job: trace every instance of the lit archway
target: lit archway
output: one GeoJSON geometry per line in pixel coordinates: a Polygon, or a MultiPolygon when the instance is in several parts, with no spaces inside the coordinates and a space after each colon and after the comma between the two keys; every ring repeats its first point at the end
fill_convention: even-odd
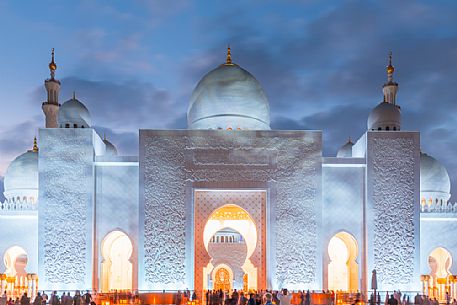
{"type": "Polygon", "coordinates": [[[350,234],[346,232],[339,232],[330,239],[328,247],[328,252],[330,260],[328,267],[328,289],[331,290],[354,291],[358,291],[358,264],[356,260],[358,255],[358,248],[356,239],[350,234]]]}
{"type": "Polygon", "coordinates": [[[5,272],[7,276],[12,277],[26,275],[26,270],[25,270],[28,260],[26,251],[22,247],[14,246],[9,248],[5,251],[4,258],[4,263],[6,270],[5,272]]]}
{"type": "Polygon", "coordinates": [[[116,230],[106,235],[101,244],[101,251],[103,259],[101,266],[101,287],[102,291],[119,290],[123,290],[132,289],[132,264],[130,260],[133,250],[133,246],[129,237],[123,232],[116,230]]]}
{"type": "MultiPolygon", "coordinates": [[[[203,231],[203,240],[206,251],[208,251],[209,243],[215,234],[223,229],[228,228],[235,230],[241,235],[245,243],[246,243],[247,253],[245,260],[241,267],[245,274],[248,274],[248,285],[249,289],[257,289],[257,268],[252,263],[250,259],[257,245],[257,230],[254,222],[249,213],[237,205],[229,204],[216,209],[209,217],[203,231]]],[[[208,289],[208,279],[209,275],[213,274],[214,268],[211,261],[203,269],[203,288],[204,290],[208,289]]]]}
{"type": "Polygon", "coordinates": [[[214,284],[213,289],[218,290],[227,291],[231,291],[232,289],[233,277],[233,272],[230,267],[224,264],[219,264],[221,265],[216,266],[213,271],[212,274],[212,279],[214,284]]]}
{"type": "Polygon", "coordinates": [[[430,269],[430,274],[432,278],[442,278],[444,279],[451,275],[450,269],[452,265],[452,257],[450,253],[446,249],[442,247],[438,247],[433,250],[428,257],[428,261],[430,269]]]}

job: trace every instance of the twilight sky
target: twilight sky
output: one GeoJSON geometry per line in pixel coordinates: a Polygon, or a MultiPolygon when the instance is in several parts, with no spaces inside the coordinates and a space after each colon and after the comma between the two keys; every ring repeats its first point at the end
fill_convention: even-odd
{"type": "Polygon", "coordinates": [[[366,120],[370,110],[382,100],[382,86],[386,78],[387,52],[392,49],[396,69],[394,77],[399,84],[398,103],[402,108],[403,119],[402,130],[420,130],[422,150],[440,160],[448,169],[453,185],[452,192],[457,195],[457,1],[451,1],[208,1],[164,0],[134,1],[6,1],[0,1],[0,107],[0,193],[3,186],[1,181],[9,162],[32,146],[33,137],[44,123],[41,105],[46,96],[43,82],[49,75],[50,48],[56,48],[57,77],[62,83],[60,102],[68,100],[74,90],[91,112],[96,130],[101,134],[105,132],[122,154],[138,154],[138,128],[164,129],[186,127],[187,104],[193,89],[203,75],[224,61],[227,43],[231,44],[233,61],[249,71],[261,82],[270,101],[272,129],[319,129],[324,131],[324,156],[335,156],[337,149],[349,138],[358,139],[366,129],[366,120]]]}

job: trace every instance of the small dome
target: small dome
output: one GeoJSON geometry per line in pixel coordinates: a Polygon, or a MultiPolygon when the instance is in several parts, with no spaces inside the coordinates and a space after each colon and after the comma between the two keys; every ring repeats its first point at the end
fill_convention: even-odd
{"type": "Polygon", "coordinates": [[[345,144],[338,150],[337,155],[338,158],[348,158],[352,157],[352,148],[354,144],[350,139],[349,139],[347,143],[345,144]]]}
{"type": "Polygon", "coordinates": [[[420,164],[420,185],[421,199],[431,200],[442,200],[446,203],[450,197],[450,188],[451,188],[449,175],[446,169],[439,161],[432,157],[424,153],[421,153],[420,164]]]}
{"type": "Polygon", "coordinates": [[[269,102],[260,84],[249,72],[234,64],[224,64],[211,71],[203,77],[194,90],[190,100],[187,117],[189,129],[229,129],[270,130],[270,121],[269,102]]]}
{"type": "Polygon", "coordinates": [[[116,147],[109,141],[106,138],[102,141],[105,143],[106,147],[106,155],[116,156],[118,152],[117,151],[116,147]]]}
{"type": "Polygon", "coordinates": [[[28,202],[31,197],[33,202],[37,201],[38,193],[38,152],[30,150],[21,155],[11,162],[6,172],[4,180],[4,195],[8,202],[9,201],[24,200],[24,196],[28,202]]]}
{"type": "Polygon", "coordinates": [[[367,126],[369,130],[400,130],[401,124],[401,111],[399,106],[386,102],[382,102],[372,110],[368,118],[367,126]]]}
{"type": "Polygon", "coordinates": [[[91,117],[89,112],[85,105],[74,97],[64,103],[63,103],[59,110],[58,117],[58,123],[60,128],[89,128],[91,125],[91,117]]]}

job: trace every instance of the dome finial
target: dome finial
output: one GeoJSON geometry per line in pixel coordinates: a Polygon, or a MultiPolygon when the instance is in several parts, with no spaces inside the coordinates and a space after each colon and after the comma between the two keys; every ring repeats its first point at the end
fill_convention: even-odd
{"type": "Polygon", "coordinates": [[[227,50],[226,61],[225,65],[233,65],[231,57],[231,50],[230,45],[228,45],[227,50]]]}
{"type": "Polygon", "coordinates": [[[106,132],[104,132],[104,135],[103,140],[106,141],[107,140],[106,136],[106,132]]]}
{"type": "Polygon", "coordinates": [[[389,63],[387,67],[386,66],[386,70],[388,74],[389,75],[393,74],[394,70],[395,70],[392,64],[392,51],[389,51],[389,63]]]}
{"type": "Polygon", "coordinates": [[[54,79],[55,73],[56,68],[57,70],[57,66],[54,60],[54,48],[52,48],[51,54],[52,58],[51,56],[51,62],[49,63],[49,67],[51,75],[51,79],[54,79]]]}
{"type": "Polygon", "coordinates": [[[76,100],[76,93],[74,89],[73,94],[73,98],[71,99],[76,100]]]}
{"type": "Polygon", "coordinates": [[[32,151],[34,152],[38,152],[39,149],[37,143],[37,139],[35,135],[34,140],[34,142],[32,151]]]}

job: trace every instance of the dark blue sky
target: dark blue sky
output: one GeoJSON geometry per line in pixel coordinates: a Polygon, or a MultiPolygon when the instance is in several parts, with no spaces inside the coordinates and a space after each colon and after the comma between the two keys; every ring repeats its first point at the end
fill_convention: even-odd
{"type": "Polygon", "coordinates": [[[226,44],[231,43],[233,60],[252,73],[262,84],[270,100],[272,127],[276,129],[322,129],[324,133],[324,154],[332,157],[349,136],[356,140],[366,129],[366,120],[370,110],[381,101],[388,50],[394,52],[395,79],[399,84],[398,103],[402,106],[403,130],[421,130],[422,150],[437,158],[448,168],[453,184],[453,193],[457,193],[457,1],[193,1],[0,1],[1,80],[0,101],[2,112],[0,119],[0,177],[4,174],[9,161],[31,147],[35,131],[45,123],[40,107],[46,96],[42,81],[50,75],[47,66],[52,46],[56,49],[57,77],[62,81],[61,102],[70,98],[73,90],[91,111],[95,128],[101,133],[105,132],[122,154],[137,154],[137,129],[142,128],[185,128],[187,104],[193,88],[204,74],[224,61],[226,44]]]}

